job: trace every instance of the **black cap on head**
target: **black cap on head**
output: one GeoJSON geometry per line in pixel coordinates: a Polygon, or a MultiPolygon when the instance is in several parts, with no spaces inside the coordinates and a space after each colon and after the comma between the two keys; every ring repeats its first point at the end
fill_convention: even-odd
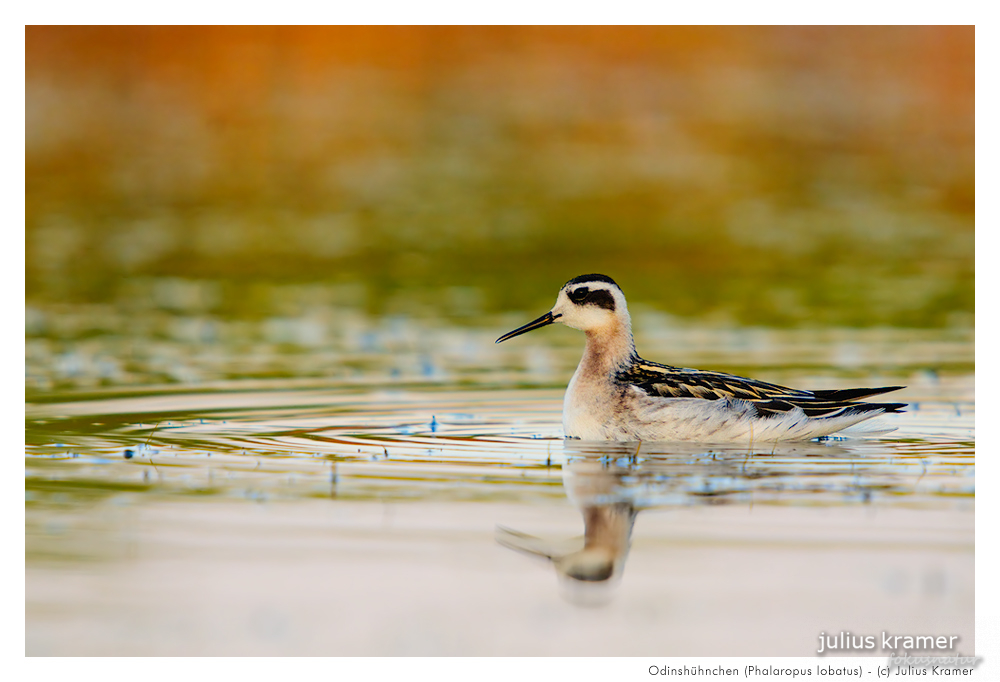
{"type": "Polygon", "coordinates": [[[579,284],[587,282],[603,282],[612,284],[618,286],[616,282],[611,278],[602,274],[588,274],[584,275],[578,276],[568,281],[564,286],[575,284],[579,284]]]}

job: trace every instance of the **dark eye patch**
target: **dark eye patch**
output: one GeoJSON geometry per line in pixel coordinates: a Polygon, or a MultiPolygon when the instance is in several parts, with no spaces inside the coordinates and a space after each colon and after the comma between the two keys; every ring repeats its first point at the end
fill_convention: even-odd
{"type": "Polygon", "coordinates": [[[611,311],[615,311],[615,303],[614,298],[611,292],[603,289],[599,289],[592,292],[587,296],[586,302],[589,306],[591,304],[611,311]]]}
{"type": "Polygon", "coordinates": [[[581,287],[568,293],[570,300],[579,305],[594,305],[611,311],[615,311],[615,304],[613,295],[610,291],[603,289],[591,290],[586,287],[581,287]]]}

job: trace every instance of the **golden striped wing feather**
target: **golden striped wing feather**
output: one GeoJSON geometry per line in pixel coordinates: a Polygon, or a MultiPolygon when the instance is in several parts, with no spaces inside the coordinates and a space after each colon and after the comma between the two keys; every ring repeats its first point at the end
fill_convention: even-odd
{"type": "Polygon", "coordinates": [[[616,377],[620,383],[634,385],[652,396],[716,400],[725,398],[746,400],[752,403],[762,416],[771,416],[799,407],[810,417],[832,416],[836,414],[857,413],[878,410],[898,413],[906,403],[859,403],[859,399],[898,390],[904,387],[857,388],[812,391],[792,388],[723,373],[673,367],[639,359],[616,377]]]}

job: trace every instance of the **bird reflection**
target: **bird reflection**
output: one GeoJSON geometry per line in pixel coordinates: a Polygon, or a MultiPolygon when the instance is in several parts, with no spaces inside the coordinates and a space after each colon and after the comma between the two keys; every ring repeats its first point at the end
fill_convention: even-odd
{"type": "Polygon", "coordinates": [[[792,475],[804,457],[837,456],[847,451],[835,444],[818,442],[772,447],[759,451],[727,447],[711,449],[696,445],[676,444],[669,450],[652,451],[639,456],[639,444],[575,441],[564,441],[563,483],[568,498],[582,513],[585,528],[583,539],[545,540],[502,526],[496,527],[496,539],[502,546],[548,560],[555,567],[565,597],[576,603],[599,604],[606,602],[623,575],[637,514],[644,509],[710,502],[750,502],[754,481],[792,475]],[[760,466],[751,465],[755,457],[767,463],[760,466]]]}
{"type": "Polygon", "coordinates": [[[620,448],[612,448],[612,452],[597,456],[584,456],[563,465],[563,481],[568,497],[582,512],[585,527],[584,538],[562,541],[546,541],[501,526],[497,527],[496,536],[499,543],[512,549],[547,559],[552,563],[569,598],[578,602],[606,596],[608,589],[620,580],[630,546],[633,527],[639,510],[630,494],[633,488],[630,484],[635,471],[628,457],[620,458],[620,448]]]}

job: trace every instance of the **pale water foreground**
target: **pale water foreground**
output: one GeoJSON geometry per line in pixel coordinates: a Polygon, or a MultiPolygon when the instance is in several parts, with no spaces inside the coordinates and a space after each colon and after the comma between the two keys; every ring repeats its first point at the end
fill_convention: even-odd
{"type": "MultiPolygon", "coordinates": [[[[814,655],[820,633],[959,635],[956,652],[974,654],[974,380],[969,372],[920,369],[932,355],[955,368],[970,360],[972,346],[929,333],[914,343],[890,343],[868,333],[822,344],[790,332],[771,343],[715,348],[672,337],[670,346],[733,358],[757,376],[808,387],[908,384],[891,398],[911,402],[910,410],[878,421],[896,431],[868,438],[749,448],[656,444],[621,446],[562,441],[560,428],[561,388],[580,346],[564,352],[531,345],[504,350],[492,369],[458,371],[436,355],[409,377],[366,375],[365,380],[238,379],[172,386],[124,385],[30,394],[26,410],[26,651],[27,655],[266,654],[343,655],[814,655]],[[585,518],[598,550],[582,553],[585,518]],[[878,371],[865,364],[868,357],[885,358],[878,371]]],[[[693,364],[719,366],[686,351],[693,364]]],[[[650,358],[669,359],[664,347],[650,358]]]]}

